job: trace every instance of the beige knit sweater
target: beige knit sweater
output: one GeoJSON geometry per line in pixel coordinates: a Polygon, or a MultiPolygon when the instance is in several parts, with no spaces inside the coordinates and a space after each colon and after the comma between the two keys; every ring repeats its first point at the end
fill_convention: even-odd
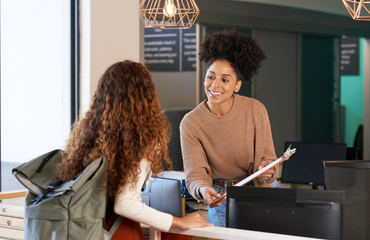
{"type": "MultiPolygon", "coordinates": [[[[199,193],[199,188],[202,186],[212,187],[212,179],[220,178],[223,179],[234,179],[250,175],[257,171],[259,166],[262,161],[267,161],[271,162],[277,159],[274,148],[270,124],[266,109],[262,103],[254,99],[234,94],[234,100],[233,105],[229,112],[222,116],[217,116],[210,112],[206,104],[207,99],[186,115],[185,115],[180,125],[181,144],[186,181],[186,185],[191,195],[198,200],[202,199],[199,193]]],[[[257,186],[262,187],[275,180],[274,177],[267,180],[263,183],[254,178],[253,182],[257,186]]]]}

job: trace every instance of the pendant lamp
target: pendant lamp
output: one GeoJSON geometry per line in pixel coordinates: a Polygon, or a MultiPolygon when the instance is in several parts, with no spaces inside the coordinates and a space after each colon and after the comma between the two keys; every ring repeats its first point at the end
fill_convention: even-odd
{"type": "Polygon", "coordinates": [[[353,19],[353,20],[364,21],[370,21],[370,0],[342,0],[344,5],[345,5],[350,14],[353,19]]]}
{"type": "Polygon", "coordinates": [[[173,29],[182,29],[191,28],[195,22],[200,12],[194,0],[143,0],[138,8],[138,12],[146,28],[173,29]]]}

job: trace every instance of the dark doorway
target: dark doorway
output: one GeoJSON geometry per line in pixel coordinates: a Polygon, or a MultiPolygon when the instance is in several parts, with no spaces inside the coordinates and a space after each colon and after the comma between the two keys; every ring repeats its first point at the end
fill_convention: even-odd
{"type": "Polygon", "coordinates": [[[332,37],[315,36],[303,35],[301,43],[301,110],[302,108],[301,117],[301,142],[332,143],[336,142],[336,117],[338,101],[338,67],[339,65],[337,55],[338,38],[332,37]]]}

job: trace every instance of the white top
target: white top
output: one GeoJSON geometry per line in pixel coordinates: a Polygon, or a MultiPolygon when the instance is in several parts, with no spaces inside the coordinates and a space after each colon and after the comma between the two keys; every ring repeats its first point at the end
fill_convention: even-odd
{"type": "MultiPolygon", "coordinates": [[[[115,197],[114,212],[119,215],[126,217],[134,221],[148,225],[157,229],[164,232],[168,232],[172,224],[173,217],[169,214],[158,211],[148,206],[144,203],[142,203],[141,194],[141,189],[146,178],[150,170],[150,163],[145,159],[143,159],[140,164],[140,168],[141,170],[138,181],[133,189],[130,189],[130,184],[126,185],[122,192],[115,197]]],[[[150,178],[148,178],[147,187],[150,181],[150,178]]]]}

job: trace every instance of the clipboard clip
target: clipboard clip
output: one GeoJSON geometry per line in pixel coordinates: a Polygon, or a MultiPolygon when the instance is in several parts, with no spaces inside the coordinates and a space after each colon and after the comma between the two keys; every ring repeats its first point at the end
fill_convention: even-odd
{"type": "Polygon", "coordinates": [[[285,160],[284,161],[289,159],[291,155],[295,153],[296,151],[296,149],[295,148],[291,149],[292,144],[290,144],[290,145],[284,153],[281,158],[285,160]]]}

